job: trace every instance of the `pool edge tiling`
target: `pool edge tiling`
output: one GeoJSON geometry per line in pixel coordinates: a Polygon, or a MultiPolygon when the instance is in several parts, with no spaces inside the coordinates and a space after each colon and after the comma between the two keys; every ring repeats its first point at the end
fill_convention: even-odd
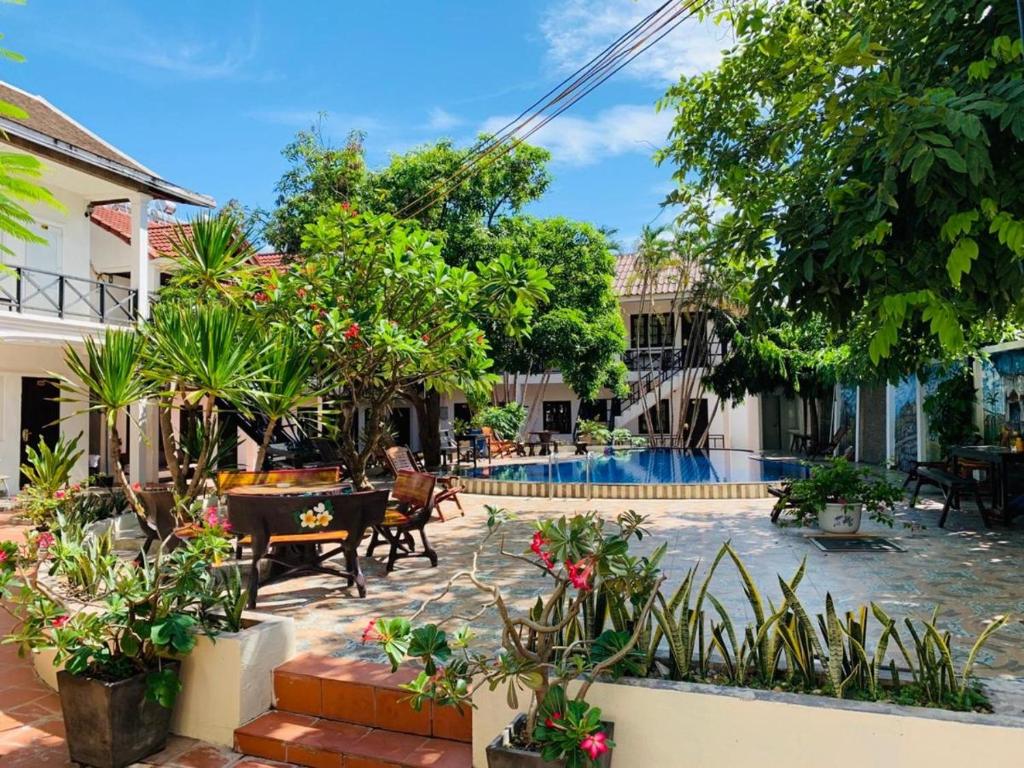
{"type": "Polygon", "coordinates": [[[769,497],[770,482],[751,482],[644,484],[558,483],[495,480],[473,477],[461,477],[460,484],[463,493],[502,496],[653,500],[718,499],[752,499],[769,497]]]}

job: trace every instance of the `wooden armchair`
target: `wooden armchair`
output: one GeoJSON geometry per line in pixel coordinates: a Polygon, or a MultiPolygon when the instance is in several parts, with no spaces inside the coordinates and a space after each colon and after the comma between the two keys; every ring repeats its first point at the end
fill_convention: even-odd
{"type": "MultiPolygon", "coordinates": [[[[393,446],[385,449],[385,456],[393,474],[397,477],[403,471],[424,473],[422,467],[411,450],[405,446],[393,446]]],[[[464,517],[464,511],[458,498],[458,494],[461,489],[458,485],[458,478],[454,476],[439,477],[438,482],[440,488],[436,489],[433,500],[434,507],[442,523],[445,519],[440,507],[441,503],[447,501],[454,502],[464,517]]]]}
{"type": "Polygon", "coordinates": [[[373,527],[373,534],[366,553],[370,557],[378,545],[385,543],[389,544],[389,554],[385,571],[391,573],[397,560],[412,557],[427,557],[434,568],[437,564],[437,555],[430,545],[426,535],[425,528],[431,517],[434,500],[434,490],[438,478],[429,474],[404,470],[398,472],[391,500],[394,504],[389,506],[382,522],[373,527]],[[423,548],[417,551],[413,538],[413,533],[418,533],[423,548]]]}
{"type": "Polygon", "coordinates": [[[518,446],[518,442],[505,440],[497,436],[493,429],[489,427],[483,427],[482,432],[487,442],[488,454],[493,458],[498,458],[515,453],[518,446]]]}

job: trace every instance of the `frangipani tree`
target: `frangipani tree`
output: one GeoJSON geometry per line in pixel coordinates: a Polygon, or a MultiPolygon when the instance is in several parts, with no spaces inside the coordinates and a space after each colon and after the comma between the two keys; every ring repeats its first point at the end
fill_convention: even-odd
{"type": "Polygon", "coordinates": [[[397,399],[417,386],[473,391],[492,385],[485,333],[475,324],[473,312],[480,300],[480,280],[471,270],[447,265],[441,256],[441,246],[434,234],[386,215],[359,214],[343,204],[308,227],[303,242],[304,259],[282,272],[266,272],[252,290],[253,307],[277,328],[293,328],[314,351],[319,361],[319,374],[339,410],[337,432],[341,454],[357,484],[365,484],[367,462],[381,447],[388,417],[397,399]],[[366,407],[365,425],[356,436],[358,408],[366,407]]]}

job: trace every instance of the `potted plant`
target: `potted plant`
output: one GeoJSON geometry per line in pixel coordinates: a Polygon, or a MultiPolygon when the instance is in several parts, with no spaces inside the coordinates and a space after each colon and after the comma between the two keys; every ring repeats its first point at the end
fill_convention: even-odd
{"type": "Polygon", "coordinates": [[[610,442],[611,438],[611,433],[604,424],[599,422],[585,419],[580,419],[577,424],[577,433],[578,443],[585,445],[604,445],[610,442]]]}
{"type": "Polygon", "coordinates": [[[805,525],[816,519],[819,527],[827,533],[852,534],[859,530],[864,509],[868,510],[873,521],[892,527],[893,519],[891,511],[896,503],[903,500],[903,492],[901,488],[878,476],[869,468],[858,467],[841,457],[833,459],[826,464],[813,467],[808,477],[794,481],[792,485],[791,498],[796,504],[787,510],[797,524],[805,525]]]}
{"type": "Polygon", "coordinates": [[[47,528],[58,511],[65,509],[72,503],[72,498],[80,489],[78,484],[70,485],[70,476],[83,451],[77,447],[81,438],[81,433],[71,441],[61,436],[52,449],[41,437],[37,447],[26,446],[26,462],[20,468],[28,482],[19,494],[18,509],[40,530],[47,528]]]}
{"type": "Polygon", "coordinates": [[[487,748],[489,768],[610,766],[613,724],[602,721],[600,710],[585,701],[592,684],[601,677],[622,675],[647,664],[639,650],[652,631],[651,609],[662,579],[657,564],[665,548],[661,547],[650,559],[630,556],[629,541],[642,536],[642,517],[626,512],[616,520],[616,530],[609,533],[596,513],[538,522],[529,546],[522,554],[506,551],[501,537],[500,553],[538,569],[551,581],[551,590],[523,613],[515,610],[496,585],[487,585],[475,567],[480,554],[511,517],[507,511],[488,508],[488,532],[478,549],[471,568],[455,574],[440,593],[427,601],[409,618],[371,620],[363,639],[379,644],[395,669],[407,659],[420,661],[424,670],[404,688],[411,693],[410,704],[418,709],[427,701],[456,707],[471,706],[473,693],[483,686],[507,688],[506,701],[517,713],[510,725],[487,748]],[[448,594],[458,582],[466,582],[485,596],[481,609],[440,622],[414,625],[432,603],[448,594]],[[474,651],[470,622],[491,608],[499,613],[502,626],[502,646],[497,653],[474,651]],[[442,626],[456,618],[468,623],[449,637],[442,626]],[[525,713],[519,713],[521,692],[528,691],[525,713]],[[603,627],[609,615],[612,627],[603,627]]]}
{"type": "MultiPolygon", "coordinates": [[[[37,573],[50,548],[62,546],[59,531],[35,534],[19,551],[14,568],[0,568],[0,598],[18,622],[7,641],[18,643],[22,652],[53,649],[69,754],[73,761],[97,768],[123,768],[163,748],[167,738],[174,703],[180,688],[178,673],[181,659],[194,648],[198,632],[214,634],[221,629],[238,630],[245,598],[237,572],[213,573],[209,566],[230,555],[230,546],[221,523],[213,519],[189,541],[169,554],[159,547],[153,557],[130,561],[108,556],[103,548],[84,548],[79,558],[53,559],[54,569],[81,568],[102,570],[88,591],[79,590],[74,600],[41,585],[37,573]]],[[[68,578],[68,582],[82,584],[81,579],[68,578]]]]}

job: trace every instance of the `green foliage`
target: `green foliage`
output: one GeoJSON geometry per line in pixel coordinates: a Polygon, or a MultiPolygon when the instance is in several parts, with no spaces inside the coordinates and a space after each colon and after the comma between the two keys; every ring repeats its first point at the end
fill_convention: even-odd
{"type": "Polygon", "coordinates": [[[52,450],[41,436],[36,448],[26,446],[27,462],[20,467],[28,482],[19,496],[19,509],[36,525],[48,524],[61,508],[66,508],[71,502],[72,490],[69,486],[70,475],[84,451],[77,447],[81,438],[81,434],[70,440],[61,435],[52,450]]]}
{"type": "Polygon", "coordinates": [[[160,301],[204,302],[209,301],[235,301],[241,298],[241,286],[247,273],[252,269],[251,260],[256,251],[252,244],[253,234],[233,210],[227,209],[214,216],[202,215],[192,220],[187,228],[175,224],[171,242],[175,267],[172,278],[160,291],[160,301]]]}
{"type": "Polygon", "coordinates": [[[969,443],[977,438],[978,432],[975,423],[976,391],[972,372],[966,368],[953,370],[950,376],[939,383],[934,392],[924,398],[923,409],[928,418],[929,431],[938,439],[941,452],[944,456],[952,445],[969,443]]]}
{"type": "Polygon", "coordinates": [[[654,614],[661,630],[652,637],[652,656],[665,639],[669,649],[667,673],[672,679],[828,694],[840,698],[894,701],[898,703],[961,710],[984,709],[988,705],[972,676],[973,661],[990,637],[1011,619],[1007,616],[996,617],[976,639],[962,667],[957,673],[950,633],[937,630],[937,612],[927,621],[903,620],[913,645],[905,644],[894,621],[876,604],[840,614],[830,594],[826,595],[824,614],[817,615],[817,626],[796,594],[805,572],[803,563],[789,581],[778,578],[783,600],[777,610],[771,599],[766,601],[739,557],[727,542],[708,568],[694,597],[699,566],[692,567],[671,597],[660,593],[654,614]],[[711,580],[726,554],[736,565],[754,620],[741,629],[710,591],[711,580]],[[900,677],[901,671],[888,655],[891,644],[899,650],[909,681],[900,677]],[[872,614],[881,626],[877,633],[868,628],[872,614]],[[714,608],[713,616],[704,609],[706,601],[714,608]]]}
{"type": "Polygon", "coordinates": [[[475,415],[473,421],[474,425],[482,427],[490,427],[501,438],[510,440],[516,438],[526,421],[527,413],[525,406],[517,402],[512,402],[502,406],[488,406],[484,408],[475,415]]]}
{"type": "Polygon", "coordinates": [[[793,481],[789,497],[796,504],[785,511],[799,524],[808,524],[829,503],[864,505],[870,513],[873,520],[889,525],[894,524],[890,510],[904,498],[902,489],[878,476],[869,468],[857,466],[839,456],[826,464],[812,467],[809,477],[793,481]]]}
{"type": "Polygon", "coordinates": [[[339,207],[309,227],[303,244],[307,258],[284,271],[264,274],[251,291],[266,296],[266,302],[254,302],[255,325],[268,325],[276,333],[288,328],[316,356],[319,379],[331,388],[330,397],[340,411],[337,437],[343,457],[358,484],[364,480],[366,463],[379,449],[388,414],[398,395],[423,387],[440,391],[458,388],[470,392],[488,388],[492,380],[485,335],[473,320],[481,299],[479,277],[465,268],[448,266],[441,257],[438,239],[414,224],[339,207]],[[352,418],[357,403],[369,411],[358,443],[352,433],[352,418]]]}
{"type": "Polygon", "coordinates": [[[952,356],[999,335],[1003,326],[1021,321],[1024,247],[1024,203],[1017,191],[1024,172],[1024,59],[1013,2],[994,5],[978,0],[916,0],[894,7],[864,0],[835,0],[815,5],[796,0],[774,3],[746,0],[722,5],[719,19],[735,30],[735,42],[715,69],[684,79],[669,89],[660,106],[676,112],[672,136],[660,159],[675,164],[679,188],[668,201],[682,205],[684,221],[707,219],[713,211],[722,212],[703,245],[720,262],[737,264],[756,277],[751,297],[756,311],[786,306],[802,321],[820,315],[833,327],[863,338],[872,363],[930,346],[952,356]]]}

